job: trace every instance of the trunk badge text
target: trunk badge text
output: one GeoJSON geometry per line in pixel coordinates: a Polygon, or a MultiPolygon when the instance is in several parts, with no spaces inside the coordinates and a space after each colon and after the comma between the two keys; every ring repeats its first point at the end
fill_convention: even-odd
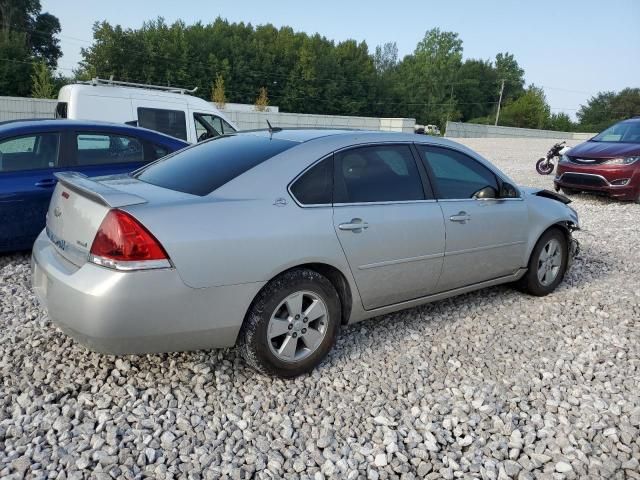
{"type": "Polygon", "coordinates": [[[287,201],[285,198],[279,197],[281,198],[277,198],[274,202],[273,205],[280,207],[282,207],[287,205],[287,201]]]}

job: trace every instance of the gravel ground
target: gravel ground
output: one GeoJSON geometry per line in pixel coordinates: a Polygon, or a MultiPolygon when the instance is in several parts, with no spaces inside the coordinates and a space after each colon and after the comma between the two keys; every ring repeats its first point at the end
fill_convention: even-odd
{"type": "MultiPolygon", "coordinates": [[[[90,353],[57,331],[37,305],[29,285],[29,263],[26,254],[0,257],[0,477],[5,478],[306,478],[445,478],[640,478],[640,260],[636,251],[640,241],[640,206],[579,194],[573,203],[583,218],[582,252],[558,292],[543,299],[525,296],[504,285],[344,328],[329,359],[313,374],[291,381],[261,377],[245,366],[233,350],[118,358],[90,353]]],[[[549,140],[467,139],[463,142],[489,157],[521,184],[551,187],[551,178],[536,175],[533,162],[554,142],[549,140]]]]}

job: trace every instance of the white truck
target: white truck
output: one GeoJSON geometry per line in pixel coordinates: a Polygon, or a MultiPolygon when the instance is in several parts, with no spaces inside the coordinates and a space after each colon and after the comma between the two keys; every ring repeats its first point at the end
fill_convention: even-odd
{"type": "Polygon", "coordinates": [[[64,86],[60,90],[55,114],[56,118],[63,118],[87,120],[97,120],[138,126],[161,132],[192,143],[225,134],[237,131],[237,127],[221,112],[211,104],[200,98],[190,95],[194,90],[124,82],[94,78],[93,80],[64,86]]]}

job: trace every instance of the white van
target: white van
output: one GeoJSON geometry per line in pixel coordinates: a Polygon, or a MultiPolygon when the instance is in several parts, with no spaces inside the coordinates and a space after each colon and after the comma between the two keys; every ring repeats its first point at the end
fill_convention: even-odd
{"type": "Polygon", "coordinates": [[[188,94],[196,91],[183,89],[105,80],[95,78],[90,81],[67,85],[60,89],[55,117],[84,120],[96,120],[126,124],[148,128],[193,143],[224,134],[235,132],[237,127],[211,104],[202,99],[188,94]]]}

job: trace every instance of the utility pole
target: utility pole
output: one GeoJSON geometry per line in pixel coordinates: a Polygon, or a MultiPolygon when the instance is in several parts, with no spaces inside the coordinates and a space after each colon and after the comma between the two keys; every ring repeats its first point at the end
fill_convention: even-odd
{"type": "Polygon", "coordinates": [[[494,126],[497,126],[498,124],[499,117],[500,113],[501,103],[503,95],[504,87],[505,83],[505,79],[502,79],[499,100],[498,104],[496,117],[495,121],[494,126]]]}

